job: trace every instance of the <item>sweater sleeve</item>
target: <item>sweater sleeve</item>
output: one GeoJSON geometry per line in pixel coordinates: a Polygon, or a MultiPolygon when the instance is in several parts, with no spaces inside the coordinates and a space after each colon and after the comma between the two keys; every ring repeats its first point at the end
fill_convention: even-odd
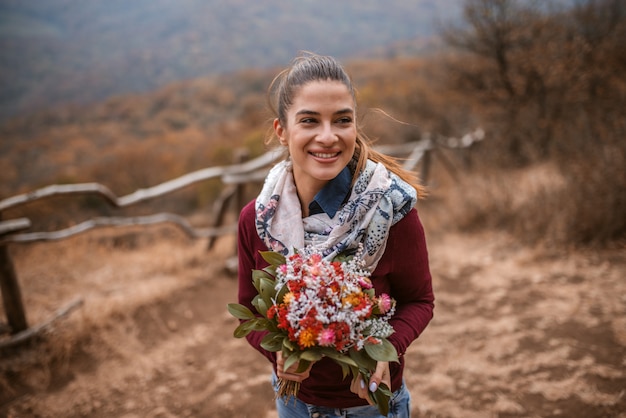
{"type": "MultiPolygon", "coordinates": [[[[243,208],[240,214],[238,225],[238,240],[237,244],[238,252],[238,302],[257,313],[251,302],[258,293],[252,282],[252,270],[264,268],[267,264],[259,254],[259,250],[267,250],[263,246],[257,234],[255,224],[255,213],[254,200],[243,208]]],[[[276,359],[275,353],[270,352],[262,348],[260,344],[262,339],[267,333],[267,331],[252,331],[246,337],[248,343],[274,364],[276,359]]]]}
{"type": "Polygon", "coordinates": [[[412,209],[404,218],[391,228],[384,257],[389,259],[390,270],[388,276],[391,296],[395,298],[397,303],[396,312],[390,321],[395,331],[388,339],[396,348],[399,356],[403,356],[408,347],[424,330],[433,316],[434,298],[424,230],[416,210],[412,209]]]}

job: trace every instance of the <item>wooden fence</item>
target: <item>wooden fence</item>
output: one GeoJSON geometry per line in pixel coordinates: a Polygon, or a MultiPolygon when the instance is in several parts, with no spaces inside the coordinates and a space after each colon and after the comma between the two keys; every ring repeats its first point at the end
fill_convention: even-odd
{"type": "MultiPolygon", "coordinates": [[[[238,154],[239,162],[232,165],[205,168],[146,189],[140,189],[126,196],[118,197],[105,186],[95,183],[52,185],[27,193],[0,200],[0,287],[7,324],[0,323],[0,335],[10,334],[10,338],[0,340],[0,348],[15,345],[29,339],[51,325],[56,320],[67,315],[82,304],[82,299],[77,299],[55,312],[50,319],[34,327],[29,327],[23,303],[18,278],[8,248],[9,244],[61,240],[95,228],[109,226],[149,225],[160,223],[171,223],[178,227],[188,236],[195,239],[207,238],[211,247],[216,237],[236,232],[237,224],[223,225],[226,208],[234,199],[236,211],[242,209],[242,189],[245,184],[262,181],[269,169],[282,155],[276,152],[268,152],[259,157],[245,162],[245,153],[238,154]],[[196,183],[208,180],[219,177],[224,185],[222,193],[214,203],[214,226],[210,228],[196,228],[184,216],[171,213],[159,213],[147,216],[123,217],[97,217],[61,230],[44,232],[23,232],[31,227],[31,220],[24,218],[3,220],[2,215],[9,208],[14,209],[34,201],[60,195],[96,195],[116,208],[123,208],[148,200],[163,196],[196,183]]],[[[461,138],[436,138],[424,137],[418,141],[397,145],[376,146],[377,150],[391,156],[402,158],[406,169],[415,170],[421,161],[421,180],[427,182],[433,153],[440,147],[453,148],[467,148],[484,137],[483,131],[479,129],[461,138]]],[[[457,176],[454,166],[440,153],[436,154],[452,176],[457,176]]]]}

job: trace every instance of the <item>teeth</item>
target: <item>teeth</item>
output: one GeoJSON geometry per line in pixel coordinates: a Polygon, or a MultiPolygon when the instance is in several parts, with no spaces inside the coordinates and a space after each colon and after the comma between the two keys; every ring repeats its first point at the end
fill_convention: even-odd
{"type": "Polygon", "coordinates": [[[331,158],[336,156],[338,154],[336,153],[312,153],[313,156],[320,158],[331,158]]]}

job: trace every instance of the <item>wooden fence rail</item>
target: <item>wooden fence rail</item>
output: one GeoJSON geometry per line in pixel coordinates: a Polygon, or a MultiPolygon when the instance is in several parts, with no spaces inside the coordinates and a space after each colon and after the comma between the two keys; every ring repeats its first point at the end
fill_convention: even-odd
{"type": "MultiPolygon", "coordinates": [[[[244,154],[239,155],[240,162],[227,166],[211,167],[192,172],[149,188],[140,189],[128,195],[119,197],[106,187],[98,183],[89,183],[62,185],[52,185],[27,193],[0,200],[0,288],[8,326],[0,324],[0,336],[4,328],[11,334],[10,338],[0,341],[0,348],[20,343],[46,328],[57,319],[67,315],[82,304],[82,300],[75,300],[65,307],[58,310],[50,320],[29,329],[23,304],[17,275],[8,250],[9,244],[42,241],[53,241],[67,238],[98,227],[141,225],[147,225],[167,222],[175,225],[191,238],[208,238],[210,246],[216,237],[236,232],[236,225],[222,225],[227,204],[233,199],[237,200],[237,209],[241,209],[242,187],[247,183],[262,181],[272,164],[283,156],[279,153],[272,151],[251,160],[243,162],[244,154]],[[34,201],[58,195],[96,195],[115,207],[121,208],[166,195],[170,193],[213,178],[220,178],[225,187],[214,206],[215,220],[213,228],[198,228],[191,225],[185,217],[170,213],[159,213],[147,216],[123,217],[97,217],[61,230],[46,232],[22,232],[32,226],[28,218],[2,219],[3,212],[34,201]]],[[[459,139],[424,137],[418,141],[397,145],[376,146],[377,150],[391,156],[403,158],[406,169],[415,170],[421,160],[421,179],[427,181],[432,151],[436,151],[438,147],[455,148],[467,148],[484,137],[483,131],[479,129],[459,139]]],[[[440,158],[451,174],[456,175],[453,167],[441,153],[440,158]]]]}

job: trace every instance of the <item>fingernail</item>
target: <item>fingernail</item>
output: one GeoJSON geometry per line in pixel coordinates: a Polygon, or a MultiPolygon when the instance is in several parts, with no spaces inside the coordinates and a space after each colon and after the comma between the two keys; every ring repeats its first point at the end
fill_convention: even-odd
{"type": "Polygon", "coordinates": [[[376,382],[371,382],[369,386],[369,390],[372,392],[375,392],[376,391],[378,386],[376,382]]]}
{"type": "Polygon", "coordinates": [[[360,385],[362,389],[365,389],[365,384],[363,380],[360,380],[360,385]]]}

